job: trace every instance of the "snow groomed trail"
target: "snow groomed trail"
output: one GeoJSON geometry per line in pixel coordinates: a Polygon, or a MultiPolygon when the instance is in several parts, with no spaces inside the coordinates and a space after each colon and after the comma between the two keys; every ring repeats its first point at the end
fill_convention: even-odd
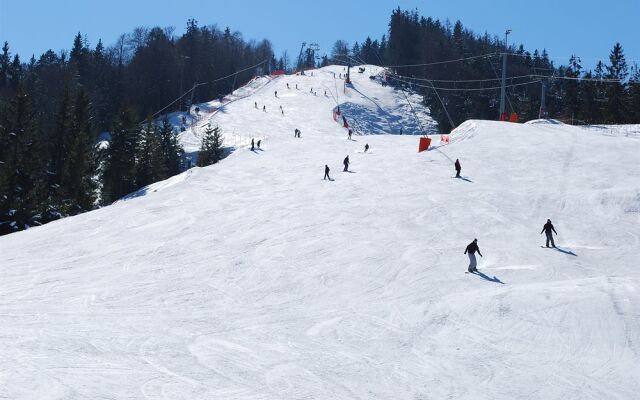
{"type": "MultiPolygon", "coordinates": [[[[328,74],[343,67],[328,67],[306,76],[276,78],[250,96],[223,107],[211,120],[226,132],[264,138],[261,151],[240,148],[216,166],[194,169],[150,187],[131,198],[99,210],[0,238],[0,398],[17,399],[554,399],[634,399],[640,391],[640,169],[640,134],[613,134],[615,128],[590,129],[547,123],[517,124],[469,120],[451,134],[451,144],[417,154],[418,137],[402,135],[354,135],[352,142],[330,115],[337,102],[323,96],[328,74]],[[484,257],[479,259],[480,275],[466,274],[465,246],[476,236],[484,257]],[[543,248],[542,226],[548,217],[556,225],[558,250],[543,248]],[[461,159],[463,179],[455,179],[452,160],[461,159]],[[329,164],[333,181],[322,181],[324,165],[329,164]],[[341,170],[344,156],[351,157],[350,174],[341,170]],[[293,138],[294,127],[302,130],[302,138],[293,138]],[[372,153],[362,153],[367,142],[372,153]]],[[[403,96],[370,80],[366,74],[353,76],[356,89],[402,120],[403,96]]],[[[370,101],[349,88],[338,99],[367,108],[370,101]]]]}

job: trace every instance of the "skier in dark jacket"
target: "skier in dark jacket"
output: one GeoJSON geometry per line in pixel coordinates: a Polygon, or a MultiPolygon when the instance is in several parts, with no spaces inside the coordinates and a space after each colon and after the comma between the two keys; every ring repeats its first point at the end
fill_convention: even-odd
{"type": "Polygon", "coordinates": [[[366,153],[368,151],[369,147],[368,142],[366,145],[365,143],[364,152],[366,153]]]}
{"type": "Polygon", "coordinates": [[[329,177],[329,172],[330,170],[328,166],[329,165],[325,165],[325,169],[324,180],[328,179],[331,180],[330,175],[329,177]]]}
{"type": "Polygon", "coordinates": [[[348,129],[348,140],[352,140],[352,129],[348,129]]]}
{"type": "Polygon", "coordinates": [[[255,147],[254,146],[254,140],[252,137],[251,144],[251,151],[254,151],[255,147]]]}
{"type": "Polygon", "coordinates": [[[261,141],[262,140],[258,140],[257,143],[257,148],[260,149],[261,141]]]}
{"type": "Polygon", "coordinates": [[[549,247],[549,242],[551,242],[552,247],[556,248],[554,241],[552,232],[556,234],[557,236],[557,233],[554,228],[553,224],[552,224],[550,219],[548,219],[542,230],[540,234],[542,234],[544,231],[546,235],[546,247],[549,247]]]}
{"type": "Polygon", "coordinates": [[[456,174],[456,178],[458,178],[460,177],[461,167],[460,163],[458,159],[456,159],[455,164],[456,174]]]}
{"type": "Polygon", "coordinates": [[[348,171],[349,161],[349,156],[345,156],[347,157],[343,160],[344,168],[344,170],[342,171],[346,172],[348,171]]]}
{"type": "Polygon", "coordinates": [[[468,267],[468,272],[476,272],[477,270],[476,265],[477,267],[477,260],[476,262],[475,252],[477,251],[480,256],[482,257],[482,255],[479,248],[477,244],[477,239],[474,239],[466,248],[464,254],[468,254],[469,259],[470,263],[468,267]]]}

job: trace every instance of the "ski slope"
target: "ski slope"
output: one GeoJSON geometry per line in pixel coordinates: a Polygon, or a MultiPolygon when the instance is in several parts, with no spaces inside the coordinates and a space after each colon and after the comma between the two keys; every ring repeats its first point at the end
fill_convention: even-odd
{"type": "MultiPolygon", "coordinates": [[[[354,135],[352,142],[330,113],[337,104],[321,88],[331,67],[308,76],[280,77],[207,117],[229,134],[263,138],[261,151],[240,147],[217,165],[192,170],[147,188],[111,206],[0,238],[0,398],[15,399],[554,399],[634,399],[640,392],[640,168],[640,136],[550,123],[518,124],[468,120],[450,135],[451,144],[417,154],[418,137],[402,135],[354,135]],[[480,241],[479,275],[466,273],[464,247],[476,236],[480,241]],[[541,228],[548,217],[556,225],[558,250],[542,248],[541,228]],[[461,159],[463,179],[454,179],[454,159],[461,159]],[[344,156],[351,157],[350,173],[341,171],[344,156]],[[332,181],[323,181],[324,164],[330,165],[332,181]],[[298,83],[300,91],[286,90],[286,83],[298,83]],[[303,132],[300,139],[292,137],[295,126],[303,132]]],[[[356,89],[379,103],[384,112],[401,116],[399,94],[360,76],[353,82],[356,89]]],[[[368,100],[349,88],[340,98],[365,107],[368,100]]]]}

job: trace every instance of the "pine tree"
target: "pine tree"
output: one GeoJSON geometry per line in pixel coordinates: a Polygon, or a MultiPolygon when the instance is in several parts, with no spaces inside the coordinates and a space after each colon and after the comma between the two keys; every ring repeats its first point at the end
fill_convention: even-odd
{"type": "Polygon", "coordinates": [[[139,131],[136,149],[136,187],[143,187],[167,177],[164,159],[162,152],[162,147],[159,136],[157,133],[157,128],[149,116],[147,124],[139,131]]]}
{"type": "Polygon", "coordinates": [[[214,129],[209,125],[205,130],[205,134],[203,137],[201,147],[198,156],[198,166],[202,167],[217,163],[223,156],[223,149],[222,145],[223,140],[220,129],[217,125],[214,129]]]}
{"type": "Polygon", "coordinates": [[[638,65],[634,65],[630,80],[629,81],[629,122],[635,124],[640,123],[640,69],[638,65]]]}
{"type": "Polygon", "coordinates": [[[580,59],[574,55],[572,55],[569,61],[569,65],[566,70],[565,75],[568,78],[572,78],[564,82],[565,96],[564,101],[566,117],[571,119],[572,121],[579,116],[580,96],[580,82],[576,79],[580,77],[582,68],[580,59]]]}
{"type": "Polygon", "coordinates": [[[137,125],[134,120],[135,116],[130,106],[124,105],[119,112],[112,133],[103,174],[103,185],[102,200],[104,204],[108,204],[135,190],[136,188],[135,172],[136,162],[135,158],[136,154],[138,130],[137,125]]]}
{"type": "Polygon", "coordinates": [[[42,147],[38,140],[41,135],[37,132],[34,122],[33,108],[29,96],[19,88],[18,93],[11,101],[0,120],[0,140],[4,149],[0,166],[0,235],[24,229],[42,223],[42,211],[46,210],[46,181],[44,174],[42,147]]]}
{"type": "Polygon", "coordinates": [[[162,122],[162,125],[160,129],[160,137],[164,162],[164,167],[167,174],[162,179],[178,174],[180,171],[180,167],[181,161],[184,151],[178,140],[177,136],[166,115],[162,122]]]}
{"type": "Polygon", "coordinates": [[[95,202],[95,184],[94,180],[95,168],[92,147],[93,139],[90,121],[90,106],[89,99],[84,89],[80,88],[76,97],[70,130],[71,135],[66,155],[64,159],[61,185],[65,198],[65,205],[64,210],[66,214],[74,214],[92,209],[95,202]]]}
{"type": "Polygon", "coordinates": [[[620,80],[617,83],[613,82],[607,83],[607,88],[606,92],[608,101],[605,107],[605,117],[612,123],[624,123],[627,118],[627,112],[626,107],[627,103],[626,92],[626,79],[628,75],[628,70],[626,61],[622,47],[620,43],[616,43],[610,54],[609,58],[611,65],[606,67],[607,71],[606,79],[620,80]]]}
{"type": "Polygon", "coordinates": [[[2,53],[0,56],[0,90],[8,84],[9,77],[10,59],[9,45],[6,40],[2,48],[2,53]]]}

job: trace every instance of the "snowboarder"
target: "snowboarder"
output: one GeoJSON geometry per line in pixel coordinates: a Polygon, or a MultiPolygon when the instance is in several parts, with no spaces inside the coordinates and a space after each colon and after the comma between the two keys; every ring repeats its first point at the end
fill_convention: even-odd
{"type": "Polygon", "coordinates": [[[456,178],[460,178],[461,167],[460,163],[458,159],[457,158],[454,165],[455,165],[456,174],[456,178]]]}
{"type": "Polygon", "coordinates": [[[475,252],[477,251],[480,256],[483,257],[477,244],[477,238],[466,247],[464,254],[468,254],[469,259],[470,263],[468,267],[468,272],[476,272],[477,270],[476,265],[477,267],[477,260],[476,262],[475,252]]]}
{"type": "Polygon", "coordinates": [[[540,234],[544,233],[545,231],[546,237],[546,245],[547,249],[549,246],[549,242],[551,242],[552,248],[556,248],[554,241],[552,232],[556,234],[557,236],[557,233],[554,228],[553,224],[552,224],[550,219],[548,219],[542,230],[540,234]]]}
{"type": "Polygon", "coordinates": [[[263,105],[263,112],[266,112],[266,105],[263,105]]]}
{"type": "Polygon", "coordinates": [[[368,142],[366,145],[365,143],[364,152],[366,153],[368,151],[369,147],[368,142]]]}
{"type": "Polygon", "coordinates": [[[258,140],[257,143],[257,148],[260,149],[261,141],[262,140],[258,140]]]}
{"type": "Polygon", "coordinates": [[[352,140],[352,129],[348,129],[348,140],[352,140]]]}
{"type": "Polygon", "coordinates": [[[329,165],[325,165],[325,169],[324,180],[328,179],[331,180],[330,175],[329,177],[329,172],[330,170],[328,166],[329,165]]]}
{"type": "Polygon", "coordinates": [[[252,137],[251,144],[251,151],[254,151],[254,140],[252,137]]]}
{"type": "Polygon", "coordinates": [[[344,168],[343,172],[347,172],[348,171],[349,163],[349,157],[348,154],[344,160],[343,159],[344,168]]]}

